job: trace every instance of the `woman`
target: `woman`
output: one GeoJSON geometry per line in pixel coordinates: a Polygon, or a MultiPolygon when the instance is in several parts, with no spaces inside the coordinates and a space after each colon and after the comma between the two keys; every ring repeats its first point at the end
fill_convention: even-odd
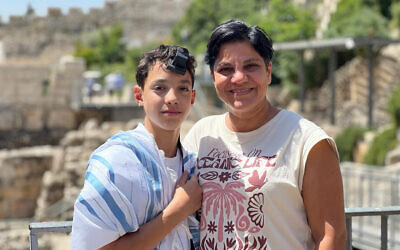
{"type": "Polygon", "coordinates": [[[342,183],[335,143],[324,131],[313,123],[290,111],[278,109],[270,104],[266,97],[268,86],[271,81],[271,60],[273,53],[272,42],[259,27],[249,27],[239,20],[231,20],[219,25],[213,32],[207,46],[206,57],[218,96],[225,103],[228,110],[226,114],[208,117],[197,122],[185,138],[185,144],[190,150],[198,152],[197,167],[199,174],[199,181],[203,189],[202,214],[200,225],[200,249],[344,249],[346,234],[342,183]]]}

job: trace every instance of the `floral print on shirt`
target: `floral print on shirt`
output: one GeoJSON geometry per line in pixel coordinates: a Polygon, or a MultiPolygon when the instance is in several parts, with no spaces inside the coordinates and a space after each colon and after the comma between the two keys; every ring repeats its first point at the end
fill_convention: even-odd
{"type": "Polygon", "coordinates": [[[227,151],[221,151],[217,148],[212,148],[207,155],[200,156],[197,160],[197,167],[199,171],[199,179],[203,189],[202,215],[200,224],[201,236],[200,249],[267,249],[267,237],[263,234],[262,230],[265,225],[264,208],[264,194],[261,189],[264,185],[268,183],[268,169],[274,167],[277,159],[277,154],[269,156],[263,155],[261,150],[255,149],[247,154],[237,154],[227,151]]]}

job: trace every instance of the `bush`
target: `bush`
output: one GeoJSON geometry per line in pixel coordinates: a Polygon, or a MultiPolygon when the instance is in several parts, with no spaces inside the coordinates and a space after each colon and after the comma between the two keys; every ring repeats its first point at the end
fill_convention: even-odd
{"type": "Polygon", "coordinates": [[[396,87],[392,93],[390,98],[388,102],[387,108],[389,113],[390,113],[392,120],[396,127],[400,127],[400,85],[396,87]]]}
{"type": "Polygon", "coordinates": [[[341,0],[336,11],[333,15],[327,31],[326,30],[325,36],[330,38],[335,37],[389,37],[389,31],[387,27],[388,20],[374,7],[377,7],[361,0],[341,0]]]}
{"type": "Polygon", "coordinates": [[[368,129],[357,127],[351,127],[344,129],[335,139],[341,161],[354,161],[353,157],[353,153],[354,149],[359,141],[363,138],[364,134],[367,130],[368,129]]]}
{"type": "Polygon", "coordinates": [[[393,126],[392,128],[387,129],[376,135],[367,152],[365,156],[364,155],[363,163],[370,165],[384,166],[387,153],[394,148],[397,144],[396,134],[397,128],[393,126]]]}

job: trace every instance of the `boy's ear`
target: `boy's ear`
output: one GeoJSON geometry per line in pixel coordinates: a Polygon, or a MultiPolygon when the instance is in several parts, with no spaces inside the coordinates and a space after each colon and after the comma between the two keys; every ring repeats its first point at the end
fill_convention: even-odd
{"type": "Polygon", "coordinates": [[[191,105],[193,105],[195,101],[196,91],[194,90],[192,90],[191,101],[191,105]]]}
{"type": "Polygon", "coordinates": [[[134,97],[136,102],[139,106],[143,105],[143,93],[142,88],[137,85],[136,85],[133,90],[134,92],[134,97]]]}

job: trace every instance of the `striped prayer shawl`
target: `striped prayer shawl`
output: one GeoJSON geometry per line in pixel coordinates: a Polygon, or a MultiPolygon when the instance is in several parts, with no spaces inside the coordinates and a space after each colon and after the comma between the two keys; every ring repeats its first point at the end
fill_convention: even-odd
{"type": "MultiPolygon", "coordinates": [[[[75,204],[71,245],[72,249],[96,249],[109,243],[129,232],[136,232],[141,225],[156,217],[168,204],[171,200],[175,189],[175,184],[170,180],[162,158],[152,135],[140,123],[135,130],[119,133],[113,136],[104,144],[94,151],[89,159],[84,186],[75,204]]],[[[188,249],[188,240],[192,233],[195,246],[199,246],[199,226],[196,220],[191,216],[173,229],[160,243],[156,249],[188,249]]],[[[190,174],[194,174],[195,156],[184,151],[183,155],[184,167],[190,174]]]]}

